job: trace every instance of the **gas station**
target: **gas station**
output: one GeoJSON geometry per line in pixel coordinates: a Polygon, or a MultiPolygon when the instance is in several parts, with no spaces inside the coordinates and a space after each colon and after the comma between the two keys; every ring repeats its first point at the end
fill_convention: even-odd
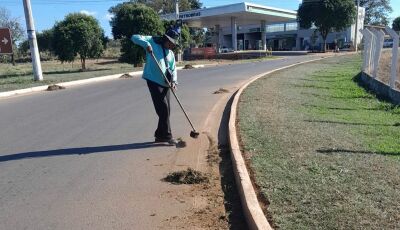
{"type": "MultiPolygon", "coordinates": [[[[207,28],[213,31],[212,45],[218,53],[229,51],[261,50],[280,51],[296,51],[307,50],[315,43],[321,45],[323,41],[321,37],[315,34],[315,28],[309,29],[300,29],[297,20],[297,11],[282,9],[261,5],[245,2],[240,3],[200,9],[182,12],[179,13],[179,18],[190,27],[201,28],[207,28]]],[[[342,45],[353,42],[355,37],[355,24],[344,31],[330,33],[327,39],[327,43],[331,43],[335,41],[342,45]]],[[[162,15],[161,18],[167,20],[177,20],[177,13],[162,15]]],[[[359,14],[362,18],[359,22],[358,28],[363,28],[363,20],[365,13],[365,8],[360,8],[359,14]]],[[[359,32],[357,44],[361,42],[362,36],[359,32]]]]}

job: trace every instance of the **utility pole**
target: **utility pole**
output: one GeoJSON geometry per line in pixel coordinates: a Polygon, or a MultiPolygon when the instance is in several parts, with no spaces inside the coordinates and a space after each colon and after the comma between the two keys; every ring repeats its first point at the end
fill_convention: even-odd
{"type": "Polygon", "coordinates": [[[176,16],[176,20],[179,20],[179,0],[175,0],[175,4],[176,8],[175,6],[176,10],[175,12],[176,16]]]}
{"type": "Polygon", "coordinates": [[[361,1],[357,0],[357,7],[356,18],[355,33],[355,43],[354,41],[355,52],[359,51],[358,50],[358,32],[359,16],[359,8],[360,2],[361,1]]]}
{"type": "MultiPolygon", "coordinates": [[[[179,19],[179,0],[175,0],[175,6],[176,22],[174,23],[177,23],[179,19]]],[[[182,61],[182,53],[180,49],[179,49],[178,53],[177,57],[178,55],[178,62],[182,61]]],[[[181,35],[179,32],[179,43],[181,43],[181,35]]],[[[180,48],[182,48],[181,46],[180,48]]]]}
{"type": "Polygon", "coordinates": [[[35,30],[33,18],[32,13],[30,0],[23,0],[24,9],[27,28],[28,40],[29,40],[31,55],[33,68],[34,78],[35,81],[42,81],[43,79],[39,52],[37,43],[35,30]]]}

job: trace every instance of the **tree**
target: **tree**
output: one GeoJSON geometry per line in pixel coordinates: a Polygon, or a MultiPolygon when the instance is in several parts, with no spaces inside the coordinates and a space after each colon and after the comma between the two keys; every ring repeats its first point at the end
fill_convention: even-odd
{"type": "Polygon", "coordinates": [[[19,44],[18,47],[19,52],[24,55],[27,55],[30,48],[29,40],[25,40],[19,44]]]}
{"type": "Polygon", "coordinates": [[[198,9],[202,8],[202,4],[203,5],[199,0],[189,0],[189,2],[192,10],[193,9],[198,9]]]}
{"type": "Polygon", "coordinates": [[[164,31],[163,25],[157,13],[153,9],[142,4],[129,2],[118,4],[117,6],[110,8],[109,12],[115,15],[110,22],[114,39],[121,39],[121,52],[122,54],[120,60],[124,62],[135,64],[139,64],[143,63],[145,55],[144,49],[130,41],[132,34],[152,35],[161,35],[164,31]]]}
{"type": "Polygon", "coordinates": [[[393,11],[391,6],[390,4],[390,0],[360,0],[360,6],[365,7],[366,10],[364,23],[366,24],[377,25],[388,25],[390,20],[389,19],[389,14],[393,11]]]}
{"type": "Polygon", "coordinates": [[[53,51],[52,43],[53,39],[53,33],[54,33],[53,29],[48,29],[50,30],[44,30],[41,32],[37,34],[37,40],[39,51],[53,51]]]}
{"type": "Polygon", "coordinates": [[[202,28],[190,28],[190,33],[192,38],[192,42],[191,44],[195,45],[197,47],[204,44],[205,36],[205,30],[202,28]]]}
{"type": "MultiPolygon", "coordinates": [[[[176,11],[175,1],[169,0],[171,1],[159,0],[132,0],[129,2],[144,4],[149,7],[156,11],[158,13],[172,13],[176,11]]],[[[179,10],[182,11],[186,11],[195,9],[199,9],[202,7],[202,3],[198,0],[179,0],[179,10]]]]}
{"type": "MultiPolygon", "coordinates": [[[[178,47],[173,51],[177,51],[180,49],[184,49],[189,47],[192,40],[189,28],[186,24],[182,25],[181,30],[179,41],[178,41],[180,46],[178,49],[178,47]]],[[[172,27],[174,27],[176,26],[176,22],[174,21],[169,21],[163,20],[163,24],[165,31],[172,27]]]]}
{"type": "Polygon", "coordinates": [[[95,18],[81,13],[72,13],[67,15],[63,21],[56,23],[54,27],[53,45],[55,53],[62,62],[73,62],[78,54],[79,55],[82,67],[82,71],[86,69],[86,58],[98,58],[102,53],[104,49],[103,43],[104,37],[104,32],[95,18]]]}
{"type": "Polygon", "coordinates": [[[392,24],[392,29],[396,31],[400,31],[400,17],[396,17],[398,18],[395,18],[392,24]]]}
{"type": "MultiPolygon", "coordinates": [[[[48,29],[50,30],[43,30],[43,31],[36,34],[36,36],[39,52],[40,50],[41,60],[43,57],[43,53],[47,52],[50,53],[54,52],[54,50],[52,46],[53,40],[53,29],[48,29]]],[[[19,43],[18,49],[21,54],[27,55],[30,48],[29,40],[24,40],[23,42],[19,43]]]]}
{"type": "Polygon", "coordinates": [[[298,11],[297,19],[299,23],[301,28],[311,28],[314,24],[320,33],[324,41],[323,51],[326,52],[326,39],[329,33],[334,30],[337,31],[341,31],[345,29],[351,25],[354,21],[356,16],[356,8],[353,0],[340,0],[342,1],[334,0],[304,0],[300,5],[298,11]]]}

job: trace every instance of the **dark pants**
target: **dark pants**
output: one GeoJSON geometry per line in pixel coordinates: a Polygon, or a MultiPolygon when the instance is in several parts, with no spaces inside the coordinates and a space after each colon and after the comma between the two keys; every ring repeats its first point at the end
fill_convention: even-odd
{"type": "Polygon", "coordinates": [[[151,81],[147,80],[147,83],[152,99],[156,112],[159,118],[158,125],[154,135],[156,138],[165,139],[171,139],[172,137],[170,123],[170,92],[169,88],[161,86],[151,81]]]}

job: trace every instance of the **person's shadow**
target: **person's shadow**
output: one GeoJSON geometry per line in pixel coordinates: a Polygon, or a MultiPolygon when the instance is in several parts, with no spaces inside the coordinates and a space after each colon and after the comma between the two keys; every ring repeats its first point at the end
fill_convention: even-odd
{"type": "Polygon", "coordinates": [[[79,155],[97,153],[118,151],[122,151],[140,149],[159,147],[170,146],[165,143],[144,142],[142,143],[137,143],[117,145],[91,147],[72,148],[51,150],[37,151],[20,153],[12,154],[8,154],[0,156],[0,162],[4,162],[8,161],[19,160],[29,158],[33,158],[48,157],[66,155],[79,155]]]}

